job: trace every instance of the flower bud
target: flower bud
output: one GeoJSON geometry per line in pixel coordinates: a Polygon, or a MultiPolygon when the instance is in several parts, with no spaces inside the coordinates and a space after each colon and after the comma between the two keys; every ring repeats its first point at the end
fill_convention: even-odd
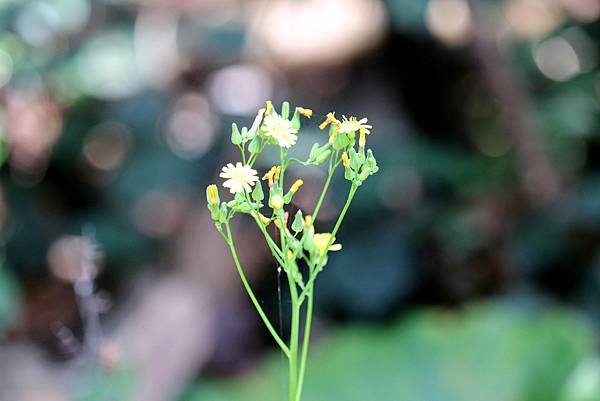
{"type": "Polygon", "coordinates": [[[303,184],[303,180],[301,179],[297,179],[299,180],[296,180],[292,186],[291,185],[290,192],[294,195],[303,184]]]}
{"type": "Polygon", "coordinates": [[[272,208],[277,210],[282,208],[284,204],[284,200],[282,196],[280,195],[276,195],[271,198],[271,204],[272,208]]]}
{"type": "Polygon", "coordinates": [[[312,222],[312,217],[311,215],[307,215],[304,217],[304,221],[305,227],[306,227],[310,226],[312,222]]]}
{"type": "Polygon", "coordinates": [[[219,204],[220,202],[218,190],[217,186],[214,184],[210,184],[212,185],[207,186],[206,191],[207,201],[209,205],[214,206],[219,204]]]}
{"type": "Polygon", "coordinates": [[[343,152],[341,157],[342,159],[343,165],[345,169],[348,169],[350,165],[350,160],[349,160],[347,152],[343,152]]]}
{"type": "Polygon", "coordinates": [[[272,221],[261,213],[260,212],[252,211],[251,214],[253,217],[259,219],[261,223],[265,226],[268,226],[270,223],[272,221]]]}

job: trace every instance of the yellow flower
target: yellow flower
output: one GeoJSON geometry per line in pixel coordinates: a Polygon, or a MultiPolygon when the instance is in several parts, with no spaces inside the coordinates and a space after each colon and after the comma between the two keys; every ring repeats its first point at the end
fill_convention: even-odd
{"type": "Polygon", "coordinates": [[[292,127],[292,122],[276,114],[270,114],[265,117],[263,124],[263,132],[265,137],[271,138],[280,146],[284,148],[289,148],[295,144],[297,140],[297,135],[298,129],[292,127]]]}
{"type": "Polygon", "coordinates": [[[302,107],[297,107],[296,110],[297,112],[307,118],[311,118],[313,114],[313,112],[311,109],[307,109],[302,107]]]}
{"type": "Polygon", "coordinates": [[[299,180],[296,180],[292,186],[291,185],[290,192],[293,194],[295,194],[299,188],[303,185],[303,180],[301,179],[297,179],[299,180]]]}
{"type": "Polygon", "coordinates": [[[326,120],[322,122],[319,126],[319,129],[322,130],[326,128],[329,124],[334,123],[339,123],[339,122],[335,117],[335,113],[333,112],[327,113],[326,120]]]}
{"type": "Polygon", "coordinates": [[[282,208],[284,204],[284,200],[282,196],[280,195],[276,195],[272,197],[271,202],[272,207],[277,210],[282,208]]]}
{"type": "Polygon", "coordinates": [[[341,249],[341,244],[331,244],[336,239],[329,233],[319,233],[314,235],[314,244],[317,251],[320,255],[324,255],[328,251],[337,251],[341,249]]]}
{"type": "Polygon", "coordinates": [[[366,135],[370,134],[370,130],[373,126],[366,124],[369,120],[367,118],[363,118],[359,120],[355,117],[350,117],[349,119],[343,116],[343,120],[337,123],[340,133],[349,133],[359,131],[363,131],[366,135]]]}
{"type": "Polygon", "coordinates": [[[273,166],[262,178],[262,180],[268,180],[268,185],[270,189],[273,185],[275,181],[276,183],[279,179],[279,177],[281,170],[281,166],[273,166]]]}
{"type": "Polygon", "coordinates": [[[214,184],[210,184],[212,185],[207,186],[207,199],[209,204],[215,206],[213,205],[218,205],[220,201],[219,198],[218,189],[216,185],[214,184]]]}
{"type": "Polygon", "coordinates": [[[342,159],[343,165],[346,169],[349,168],[350,164],[350,161],[347,152],[343,152],[342,155],[342,159]]]}
{"type": "Polygon", "coordinates": [[[252,188],[258,180],[257,171],[248,166],[243,165],[238,161],[235,166],[231,162],[222,168],[222,172],[220,173],[220,177],[228,179],[223,184],[224,187],[228,188],[232,194],[239,193],[244,191],[251,192],[252,188]]]}

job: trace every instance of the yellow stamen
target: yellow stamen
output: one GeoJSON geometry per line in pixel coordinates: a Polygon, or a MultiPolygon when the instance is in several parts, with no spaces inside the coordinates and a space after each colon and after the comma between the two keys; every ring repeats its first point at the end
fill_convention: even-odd
{"type": "Polygon", "coordinates": [[[298,113],[302,115],[307,118],[311,118],[313,114],[313,112],[311,109],[307,109],[302,107],[297,107],[296,109],[298,113]]]}
{"type": "Polygon", "coordinates": [[[290,261],[294,259],[294,253],[290,250],[288,250],[287,253],[287,259],[290,261]]]}
{"type": "Polygon", "coordinates": [[[360,129],[359,142],[359,147],[365,147],[366,143],[366,134],[364,129],[362,128],[360,129]]]}
{"type": "Polygon", "coordinates": [[[293,194],[295,194],[299,188],[303,185],[303,180],[301,179],[297,179],[299,180],[296,180],[292,186],[291,185],[290,192],[293,194]]]}
{"type": "Polygon", "coordinates": [[[343,152],[341,157],[342,159],[343,165],[346,169],[349,168],[350,164],[350,161],[347,152],[343,152]]]}
{"type": "Polygon", "coordinates": [[[269,113],[273,108],[272,101],[268,100],[266,102],[266,113],[269,113]]]}
{"type": "Polygon", "coordinates": [[[327,113],[326,120],[322,122],[319,126],[319,129],[322,130],[326,128],[329,124],[339,122],[335,117],[335,113],[333,112],[327,113]]]}

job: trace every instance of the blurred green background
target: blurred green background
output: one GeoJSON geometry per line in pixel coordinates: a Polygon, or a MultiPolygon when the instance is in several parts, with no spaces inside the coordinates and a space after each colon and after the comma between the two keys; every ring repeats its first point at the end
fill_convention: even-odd
{"type": "MultiPolygon", "coordinates": [[[[205,211],[204,189],[236,155],[228,141],[231,122],[248,125],[267,99],[313,109],[316,115],[303,127],[298,146],[306,151],[326,136],[316,128],[328,111],[368,118],[374,128],[369,140],[381,169],[361,190],[338,237],[345,250],[332,256],[317,286],[315,333],[305,392],[306,400],[543,401],[600,401],[600,157],[600,66],[600,2],[589,0],[0,0],[0,350],[0,401],[134,400],[155,401],[282,400],[285,393],[285,366],[245,296],[227,250],[205,211]]],[[[276,269],[250,223],[241,218],[235,228],[243,241],[240,252],[253,284],[277,328],[286,331],[287,293],[279,291],[276,269]]],[[[340,175],[316,223],[326,231],[348,191],[340,175]]],[[[296,197],[299,207],[311,209],[325,174],[314,168],[296,197]]]]}

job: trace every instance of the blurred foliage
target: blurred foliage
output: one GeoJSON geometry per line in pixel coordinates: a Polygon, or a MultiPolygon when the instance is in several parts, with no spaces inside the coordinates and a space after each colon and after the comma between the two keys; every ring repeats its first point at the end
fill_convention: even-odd
{"type": "Polygon", "coordinates": [[[74,391],[73,390],[73,401],[110,401],[130,399],[135,383],[135,375],[132,369],[122,366],[118,366],[109,373],[97,367],[91,369],[87,369],[74,391]]]}
{"type": "MultiPolygon", "coordinates": [[[[310,359],[305,396],[307,401],[341,399],[349,401],[392,400],[463,401],[600,401],[600,359],[594,351],[594,337],[590,327],[578,316],[570,312],[557,310],[545,311],[524,311],[502,303],[470,306],[459,313],[430,310],[413,313],[397,323],[379,328],[355,326],[344,327],[319,343],[310,359]]],[[[204,381],[193,391],[183,397],[181,401],[247,401],[254,400],[273,401],[281,399],[282,361],[274,355],[257,371],[234,382],[204,381]]]]}
{"type": "Polygon", "coordinates": [[[0,261],[0,339],[2,339],[4,331],[16,321],[19,315],[20,310],[18,302],[18,293],[15,280],[5,268],[0,261]]]}

